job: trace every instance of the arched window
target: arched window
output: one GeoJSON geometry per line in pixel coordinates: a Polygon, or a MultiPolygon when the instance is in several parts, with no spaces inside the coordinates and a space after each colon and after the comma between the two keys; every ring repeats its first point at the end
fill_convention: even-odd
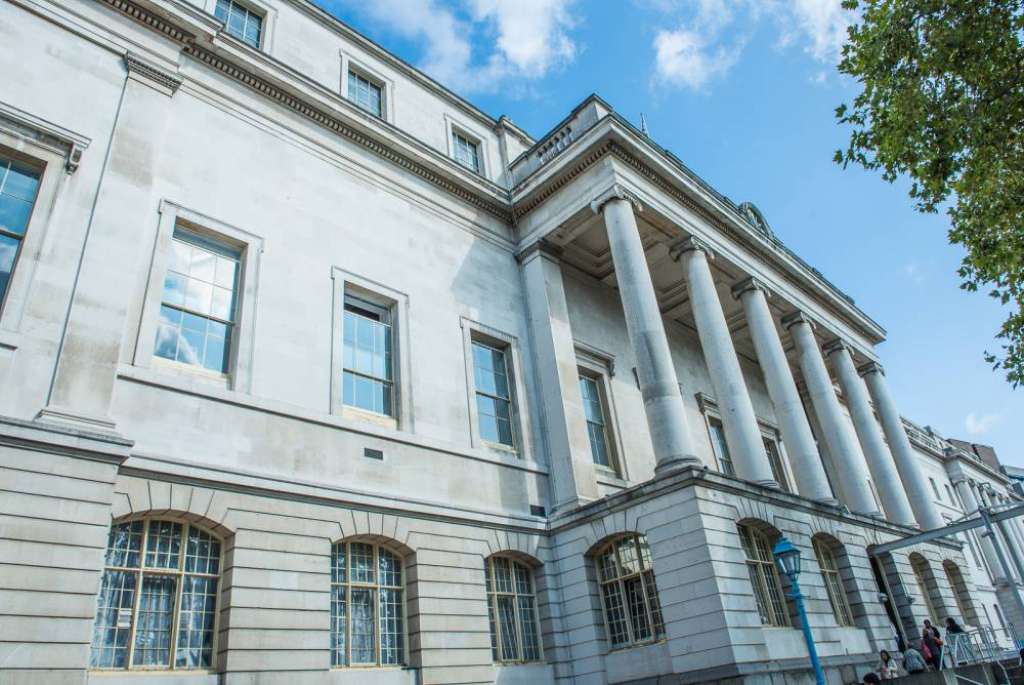
{"type": "Polygon", "coordinates": [[[977,623],[977,616],[973,609],[973,605],[969,605],[970,600],[970,596],[963,577],[958,567],[954,562],[947,560],[943,562],[943,567],[949,584],[952,590],[957,609],[963,622],[969,624],[977,623]]]}
{"type": "Polygon", "coordinates": [[[338,542],[333,545],[331,573],[331,664],[340,667],[401,665],[404,660],[405,639],[403,565],[400,556],[385,547],[368,542],[338,542]]]}
{"type": "Polygon", "coordinates": [[[630,535],[615,540],[599,550],[596,556],[605,616],[609,637],[613,647],[618,647],[657,640],[665,636],[665,632],[654,574],[651,568],[651,557],[646,538],[640,535],[630,535]]]}
{"type": "Polygon", "coordinates": [[[762,624],[783,627],[791,625],[789,619],[781,583],[767,536],[761,531],[749,525],[739,524],[738,529],[746,559],[746,563],[762,624]]]}
{"type": "Polygon", "coordinates": [[[221,544],[218,539],[191,523],[152,519],[131,521],[111,525],[91,649],[90,666],[96,669],[210,669],[213,664],[219,578],[221,566],[221,544]]]}
{"type": "Polygon", "coordinates": [[[855,625],[839,569],[837,558],[832,544],[824,538],[816,537],[812,542],[817,561],[822,574],[826,590],[836,622],[841,626],[851,626],[855,625]]]}
{"type": "Polygon", "coordinates": [[[932,585],[933,577],[927,561],[924,557],[916,553],[912,553],[909,558],[916,583],[917,584],[929,618],[933,623],[937,623],[940,616],[932,594],[932,585]]]}
{"type": "Polygon", "coordinates": [[[503,556],[494,556],[485,561],[486,582],[492,651],[494,661],[504,663],[539,661],[541,657],[535,591],[532,570],[526,565],[503,556]]]}

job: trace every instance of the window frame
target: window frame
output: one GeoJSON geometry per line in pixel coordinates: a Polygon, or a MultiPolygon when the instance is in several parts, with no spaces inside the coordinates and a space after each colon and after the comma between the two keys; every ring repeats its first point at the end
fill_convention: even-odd
{"type": "Polygon", "coordinates": [[[216,15],[217,0],[206,0],[204,10],[219,24],[224,26],[223,33],[253,49],[270,54],[273,45],[272,40],[277,17],[276,9],[263,0],[232,0],[237,4],[253,13],[260,15],[262,19],[260,38],[260,45],[256,46],[228,32],[226,22],[222,22],[216,15]]]}
{"type": "Polygon", "coordinates": [[[34,168],[39,171],[39,182],[34,203],[0,307],[0,350],[15,350],[20,344],[19,332],[30,300],[43,295],[33,286],[40,263],[48,261],[43,249],[52,224],[58,219],[62,208],[61,202],[68,179],[79,167],[83,154],[92,141],[88,138],[0,101],[0,156],[34,168]]]}
{"type": "Polygon", "coordinates": [[[792,624],[785,592],[777,566],[772,554],[772,541],[763,529],[754,524],[748,523],[738,523],[737,527],[740,543],[740,550],[744,557],[744,561],[747,568],[755,603],[763,628],[791,628],[792,624]],[[750,550],[744,538],[744,532],[750,537],[750,546],[754,551],[754,558],[750,555],[750,550]],[[773,600],[771,590],[773,586],[779,598],[778,602],[773,600]],[[767,616],[762,611],[762,607],[768,612],[767,616]]]}
{"type": "MultiPolygon", "coordinates": [[[[783,492],[794,494],[794,479],[786,449],[777,426],[762,418],[756,417],[763,444],[770,442],[774,447],[778,462],[775,463],[765,447],[765,456],[772,472],[783,492]]],[[[704,419],[705,427],[717,472],[727,476],[736,478],[735,463],[730,454],[728,460],[731,472],[727,473],[720,468],[722,460],[712,433],[712,422],[717,423],[722,429],[722,442],[728,451],[728,444],[725,435],[723,416],[715,399],[703,392],[697,392],[694,396],[704,419]]],[[[680,391],[684,390],[680,383],[680,391]]]]}
{"type": "Polygon", "coordinates": [[[836,544],[820,536],[814,536],[812,540],[812,545],[832,611],[833,616],[838,626],[843,627],[856,627],[856,624],[843,579],[839,556],[836,549],[836,544]],[[828,568],[827,560],[831,561],[832,567],[828,568]]]}
{"type": "MultiPolygon", "coordinates": [[[[108,570],[136,574],[137,580],[134,594],[125,667],[121,668],[92,667],[92,645],[90,641],[88,673],[169,673],[204,674],[215,673],[220,670],[218,648],[221,614],[224,610],[223,601],[226,544],[224,538],[206,527],[189,520],[156,515],[123,519],[111,522],[110,530],[122,524],[142,523],[142,535],[139,549],[140,561],[137,567],[120,567],[107,565],[105,547],[100,587],[101,593],[103,580],[108,570]],[[189,575],[216,578],[217,586],[212,629],[210,666],[206,668],[175,668],[178,645],[184,578],[189,575]],[[174,609],[169,636],[168,666],[134,666],[135,638],[142,595],[143,580],[146,575],[169,576],[176,578],[174,609]],[[181,528],[181,544],[178,569],[168,569],[146,566],[145,562],[151,522],[165,522],[179,524],[181,528]],[[195,528],[218,542],[219,547],[218,574],[189,573],[184,570],[187,552],[188,534],[191,528],[195,528]]],[[[99,612],[99,605],[93,620],[94,632],[99,612]]]]}
{"type": "Polygon", "coordinates": [[[369,64],[351,54],[344,49],[339,49],[340,70],[339,87],[339,94],[346,102],[350,103],[361,112],[386,122],[395,122],[395,96],[395,83],[393,79],[387,77],[379,70],[374,68],[369,64]],[[351,72],[355,72],[359,76],[381,88],[381,113],[377,115],[370,111],[363,108],[348,98],[349,78],[351,72]]]}
{"type": "Polygon", "coordinates": [[[483,132],[476,130],[462,121],[455,119],[446,113],[444,117],[447,155],[452,162],[465,171],[487,179],[490,166],[485,142],[488,136],[483,132]],[[456,134],[476,146],[478,161],[478,168],[474,170],[460,162],[455,155],[455,142],[454,138],[456,134]]]}
{"type": "Polygon", "coordinates": [[[532,436],[529,409],[524,403],[526,396],[524,378],[529,370],[524,365],[519,341],[515,336],[464,317],[460,317],[465,365],[467,402],[469,411],[471,446],[475,448],[485,449],[496,455],[508,456],[525,461],[532,461],[532,436]],[[484,440],[480,431],[476,397],[475,367],[473,357],[473,341],[499,348],[505,348],[509,377],[510,402],[515,448],[484,440]]]}
{"type": "Polygon", "coordinates": [[[331,368],[329,412],[343,418],[359,421],[365,421],[402,431],[412,431],[414,426],[411,381],[410,349],[408,316],[409,295],[336,266],[331,268],[332,292],[332,313],[331,368]],[[346,297],[353,297],[391,312],[392,358],[392,380],[394,416],[388,416],[345,404],[343,400],[344,348],[344,316],[346,297]]]}
{"type": "Polygon", "coordinates": [[[598,547],[591,556],[595,567],[595,576],[598,587],[598,599],[604,623],[606,639],[612,651],[659,643],[667,639],[664,615],[653,567],[653,557],[646,535],[634,533],[615,536],[598,547]],[[640,639],[635,637],[632,615],[629,609],[627,588],[625,582],[639,577],[644,605],[644,615],[650,627],[651,637],[640,639]],[[618,546],[625,540],[629,540],[633,543],[639,567],[638,571],[623,572],[611,579],[605,578],[601,558],[610,552],[614,553],[616,568],[624,571],[618,546]],[[622,602],[623,622],[626,629],[627,641],[618,643],[614,641],[608,609],[605,599],[604,587],[616,584],[622,602]],[[647,582],[648,575],[654,590],[654,603],[652,603],[647,582]],[[642,541],[648,552],[647,567],[643,566],[644,559],[642,541]],[[655,611],[659,620],[655,621],[655,611]]]}
{"type": "Polygon", "coordinates": [[[203,381],[231,390],[251,393],[256,311],[260,263],[263,250],[263,241],[260,237],[224,222],[165,199],[158,205],[159,220],[145,294],[129,313],[129,320],[139,320],[134,345],[124,345],[128,357],[120,361],[144,368],[150,368],[203,381]],[[179,225],[194,234],[238,251],[240,264],[235,296],[235,322],[227,372],[219,373],[203,368],[159,357],[155,354],[154,343],[159,325],[164,282],[168,267],[174,232],[179,225]]]}
{"type": "Polygon", "coordinates": [[[408,667],[410,655],[408,612],[409,595],[408,588],[408,566],[406,556],[393,546],[386,543],[357,537],[332,541],[330,561],[331,571],[329,601],[333,604],[333,588],[340,585],[345,587],[346,609],[345,629],[346,633],[345,645],[348,664],[334,665],[334,622],[332,619],[329,631],[331,663],[329,669],[333,671],[344,671],[358,669],[400,669],[408,667]],[[351,592],[353,587],[373,589],[374,593],[374,635],[376,658],[376,663],[352,663],[351,616],[351,592]],[[384,664],[381,657],[382,649],[379,593],[383,589],[401,591],[402,649],[401,658],[397,664],[384,664]],[[373,555],[374,583],[356,582],[351,581],[351,556],[349,551],[351,544],[360,544],[372,547],[373,555]],[[381,585],[379,561],[381,548],[397,558],[400,564],[401,586],[381,585]],[[346,547],[346,579],[344,583],[334,581],[333,570],[335,565],[336,549],[340,544],[346,547]]]}
{"type": "Polygon", "coordinates": [[[534,566],[510,555],[499,553],[484,559],[485,589],[487,598],[493,663],[506,666],[511,665],[541,663],[545,660],[544,653],[541,622],[538,601],[538,590],[534,566]],[[509,597],[513,599],[514,618],[513,622],[517,633],[517,651],[521,658],[509,660],[501,658],[502,646],[502,631],[500,617],[497,608],[497,596],[509,597]],[[523,623],[518,600],[522,597],[528,597],[532,600],[534,632],[538,657],[531,659],[523,657],[522,629],[523,623]],[[493,561],[499,559],[506,561],[510,564],[511,592],[498,591],[493,561]],[[532,592],[526,595],[519,593],[515,579],[515,566],[523,568],[528,575],[532,592]]]}
{"type": "Polygon", "coordinates": [[[629,469],[624,457],[626,453],[622,443],[622,432],[619,427],[618,415],[613,390],[612,380],[615,375],[615,356],[575,340],[574,345],[576,353],[578,375],[586,375],[592,378],[598,385],[605,421],[606,440],[609,450],[610,466],[606,467],[592,462],[599,478],[608,477],[608,484],[622,487],[628,480],[629,469]]]}

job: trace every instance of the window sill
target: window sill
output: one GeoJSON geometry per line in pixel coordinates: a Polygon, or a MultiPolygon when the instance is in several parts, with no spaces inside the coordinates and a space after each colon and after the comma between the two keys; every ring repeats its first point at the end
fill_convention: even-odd
{"type": "Polygon", "coordinates": [[[201,367],[160,357],[154,355],[151,360],[154,369],[158,369],[162,373],[172,374],[179,377],[193,379],[203,383],[207,383],[214,387],[230,389],[230,378],[228,374],[217,372],[201,367]]]}
{"type": "Polygon", "coordinates": [[[398,431],[398,421],[393,417],[377,413],[348,405],[342,405],[340,412],[341,417],[348,420],[367,422],[376,425],[398,431]]]}
{"type": "Polygon", "coordinates": [[[631,643],[629,644],[611,648],[608,653],[619,653],[638,648],[648,647],[654,645],[663,644],[667,643],[667,637],[660,637],[656,639],[631,643]]]}
{"type": "Polygon", "coordinates": [[[118,378],[127,381],[237,406],[256,411],[369,436],[426,449],[546,476],[549,468],[539,462],[520,458],[513,452],[490,450],[483,447],[463,448],[440,440],[420,437],[412,433],[376,425],[369,422],[352,420],[341,416],[313,411],[288,403],[260,398],[213,383],[206,382],[192,373],[165,373],[162,368],[146,368],[123,364],[118,366],[118,378]]]}

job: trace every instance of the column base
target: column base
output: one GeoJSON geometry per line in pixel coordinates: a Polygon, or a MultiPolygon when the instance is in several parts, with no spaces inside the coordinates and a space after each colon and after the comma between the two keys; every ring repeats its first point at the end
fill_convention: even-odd
{"type": "Polygon", "coordinates": [[[666,458],[658,461],[655,468],[655,475],[660,477],[674,472],[690,468],[706,468],[703,462],[696,455],[681,455],[666,458]]]}
{"type": "Polygon", "coordinates": [[[778,482],[774,480],[760,480],[756,481],[752,481],[756,484],[762,487],[781,491],[781,488],[778,482]]]}

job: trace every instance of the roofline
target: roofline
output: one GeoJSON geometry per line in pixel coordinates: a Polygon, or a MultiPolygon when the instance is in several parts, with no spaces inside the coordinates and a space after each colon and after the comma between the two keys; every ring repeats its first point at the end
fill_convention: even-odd
{"type": "Polygon", "coordinates": [[[467,99],[454,92],[429,75],[399,57],[323,8],[317,5],[311,0],[283,0],[309,15],[348,40],[355,42],[375,57],[384,61],[429,89],[460,107],[492,128],[496,128],[503,117],[521,135],[533,143],[533,138],[503,115],[497,118],[485,112],[467,99]]]}

